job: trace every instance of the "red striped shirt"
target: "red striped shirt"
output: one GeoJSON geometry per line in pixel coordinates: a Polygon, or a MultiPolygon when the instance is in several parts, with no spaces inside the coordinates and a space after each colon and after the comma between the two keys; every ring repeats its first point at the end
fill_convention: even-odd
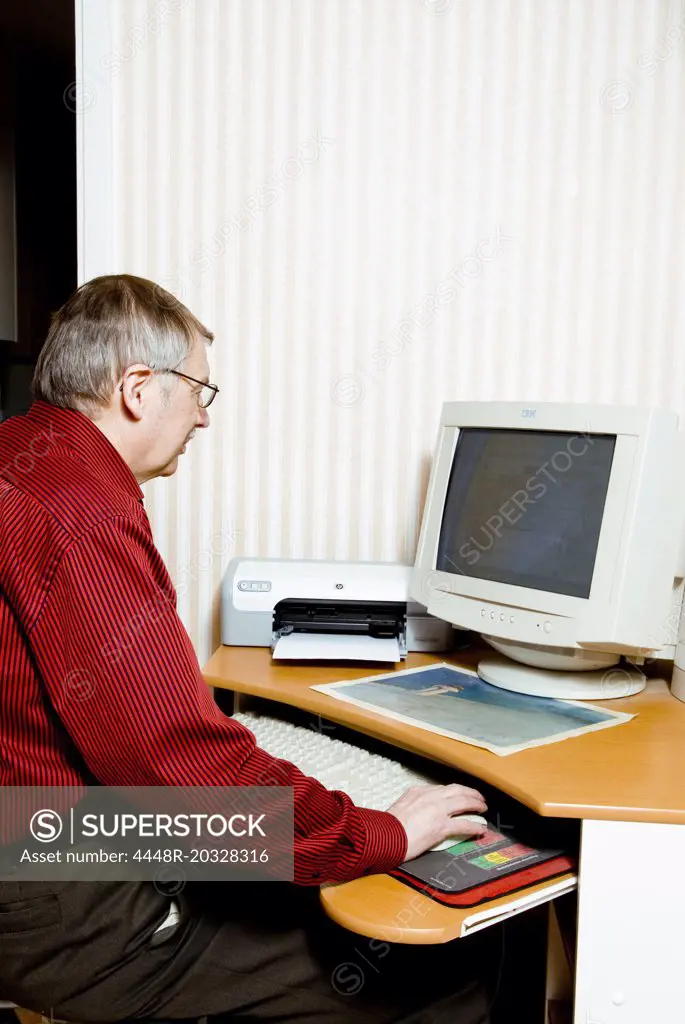
{"type": "Polygon", "coordinates": [[[82,414],[37,401],[27,415],[0,423],[0,784],[6,786],[61,786],[85,784],[116,786],[219,786],[273,784],[274,778],[295,790],[295,881],[301,884],[346,880],[364,873],[393,869],[403,860],[407,839],[401,823],[391,814],[358,808],[344,793],[329,791],[288,762],[276,759],[256,746],[252,732],[219,711],[202,676],[191,642],[176,612],[176,596],[171,579],[154,544],[141,490],[130,469],[97,426],[82,414]]]}

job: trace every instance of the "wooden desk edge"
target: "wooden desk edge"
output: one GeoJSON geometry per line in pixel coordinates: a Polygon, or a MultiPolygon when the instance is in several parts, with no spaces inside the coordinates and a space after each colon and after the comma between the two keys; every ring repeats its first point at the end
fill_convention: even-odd
{"type": "MultiPolygon", "coordinates": [[[[465,922],[476,914],[498,910],[505,911],[518,901],[539,895],[564,882],[575,883],[576,875],[570,872],[557,878],[538,883],[514,893],[468,908],[448,907],[438,903],[387,875],[373,875],[342,884],[321,887],[321,901],[326,913],[339,925],[373,940],[409,944],[438,944],[462,937],[465,922]]],[[[512,912],[523,912],[526,906],[512,912]]]]}

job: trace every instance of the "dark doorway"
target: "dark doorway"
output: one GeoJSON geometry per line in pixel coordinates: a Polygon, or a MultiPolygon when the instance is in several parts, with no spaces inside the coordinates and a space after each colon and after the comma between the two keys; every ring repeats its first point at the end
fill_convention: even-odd
{"type": "Polygon", "coordinates": [[[76,178],[76,116],[70,102],[75,76],[74,0],[4,0],[0,5],[0,419],[25,411],[30,403],[30,379],[53,313],[76,287],[77,275],[76,178]]]}

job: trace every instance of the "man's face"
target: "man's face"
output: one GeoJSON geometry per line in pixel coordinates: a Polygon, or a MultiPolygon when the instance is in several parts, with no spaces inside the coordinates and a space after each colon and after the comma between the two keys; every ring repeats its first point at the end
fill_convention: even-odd
{"type": "MultiPolygon", "coordinates": [[[[153,446],[155,466],[151,466],[151,476],[171,476],[177,470],[179,457],[186,450],[186,446],[198,428],[206,428],[209,424],[209,412],[199,406],[200,385],[181,377],[169,375],[164,379],[159,398],[158,415],[153,446]]],[[[180,372],[203,382],[209,382],[209,367],[206,351],[206,343],[198,338],[185,362],[178,368],[180,372]]]]}

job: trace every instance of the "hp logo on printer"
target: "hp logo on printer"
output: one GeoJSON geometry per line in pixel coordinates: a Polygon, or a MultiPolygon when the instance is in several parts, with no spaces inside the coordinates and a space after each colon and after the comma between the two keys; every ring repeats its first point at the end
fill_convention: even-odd
{"type": "Polygon", "coordinates": [[[535,418],[536,414],[536,409],[532,408],[524,408],[521,413],[521,417],[529,419],[535,418]]]}
{"type": "Polygon", "coordinates": [[[339,590],[343,589],[344,585],[341,583],[336,583],[335,585],[335,589],[338,590],[339,590]]]}

